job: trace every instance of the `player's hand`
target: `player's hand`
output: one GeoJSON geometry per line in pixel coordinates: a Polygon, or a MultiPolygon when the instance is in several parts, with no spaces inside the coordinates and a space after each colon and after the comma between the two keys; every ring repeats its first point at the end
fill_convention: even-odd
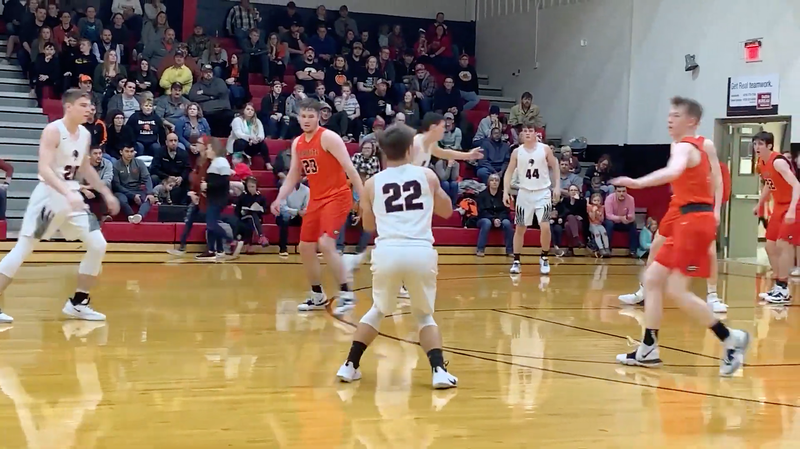
{"type": "Polygon", "coordinates": [[[784,218],[784,222],[788,224],[790,224],[794,223],[796,217],[794,216],[796,215],[795,210],[790,209],[785,215],[784,218]]]}
{"type": "Polygon", "coordinates": [[[84,196],[88,199],[93,199],[96,197],[95,195],[90,189],[86,188],[81,188],[81,190],[84,196]]]}
{"type": "Polygon", "coordinates": [[[120,204],[118,200],[113,193],[109,192],[104,195],[104,200],[107,206],[108,212],[109,215],[114,216],[118,214],[120,210],[120,204]]]}
{"type": "Polygon", "coordinates": [[[512,202],[511,197],[507,192],[503,192],[503,202],[505,206],[511,208],[512,206],[512,202]]]}
{"type": "Polygon", "coordinates": [[[618,177],[610,180],[609,184],[616,186],[621,186],[629,188],[637,188],[638,184],[636,180],[628,177],[618,177]]]}
{"type": "Polygon", "coordinates": [[[270,208],[270,212],[274,215],[276,216],[280,215],[280,203],[277,199],[271,204],[270,208]]]}
{"type": "Polygon", "coordinates": [[[753,215],[758,216],[760,207],[760,205],[758,205],[754,207],[753,211],[753,215]]]}
{"type": "Polygon", "coordinates": [[[69,191],[66,198],[72,210],[77,211],[86,210],[88,207],[84,201],[84,197],[76,191],[69,191]]]}
{"type": "Polygon", "coordinates": [[[467,153],[467,160],[476,160],[483,159],[484,155],[480,148],[473,148],[472,150],[467,153]]]}

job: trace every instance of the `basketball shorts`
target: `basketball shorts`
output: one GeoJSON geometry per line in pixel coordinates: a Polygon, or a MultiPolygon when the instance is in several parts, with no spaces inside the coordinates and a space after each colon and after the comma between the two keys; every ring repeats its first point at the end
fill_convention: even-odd
{"type": "Polygon", "coordinates": [[[373,302],[383,314],[388,315],[394,312],[397,307],[397,295],[401,287],[405,286],[409,293],[411,304],[411,308],[423,314],[433,314],[436,295],[436,283],[438,271],[438,253],[432,246],[422,245],[415,246],[401,243],[389,245],[379,243],[373,251],[371,258],[373,302]]]}
{"type": "Polygon", "coordinates": [[[353,199],[352,192],[348,189],[323,200],[309,202],[306,214],[303,218],[300,233],[300,242],[317,242],[323,235],[327,235],[332,238],[336,239],[342,227],[346,221],[353,205],[353,199]]]}
{"type": "Polygon", "coordinates": [[[666,238],[673,236],[673,228],[678,218],[680,218],[680,212],[678,208],[671,205],[668,210],[662,218],[659,224],[659,227],[657,231],[658,234],[666,238]]]}
{"type": "Polygon", "coordinates": [[[784,222],[785,216],[788,211],[789,205],[787,204],[775,204],[767,225],[765,236],[767,241],[787,240],[785,237],[792,233],[792,229],[793,224],[788,224],[784,222]]]}
{"type": "Polygon", "coordinates": [[[84,211],[73,211],[65,197],[45,184],[40,182],[32,193],[27,206],[20,231],[20,236],[33,237],[39,240],[48,240],[54,236],[56,232],[60,231],[62,237],[68,240],[83,240],[90,232],[99,229],[99,224],[94,216],[88,209],[84,211]]]}
{"type": "Polygon", "coordinates": [[[686,214],[679,215],[672,228],[672,234],[667,239],[656,255],[655,261],[668,268],[679,271],[684,275],[690,277],[706,278],[710,277],[711,259],[709,255],[709,248],[716,238],[716,220],[713,212],[694,212],[686,214]]]}
{"type": "Polygon", "coordinates": [[[515,224],[519,226],[532,226],[535,215],[537,222],[541,224],[543,220],[549,222],[549,217],[552,206],[552,194],[550,189],[544,189],[531,191],[531,190],[520,189],[516,198],[515,219],[515,224]]]}

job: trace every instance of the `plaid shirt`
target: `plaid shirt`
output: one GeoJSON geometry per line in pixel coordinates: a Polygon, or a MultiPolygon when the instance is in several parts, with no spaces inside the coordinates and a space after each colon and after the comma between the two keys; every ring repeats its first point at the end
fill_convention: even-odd
{"type": "Polygon", "coordinates": [[[364,175],[366,179],[367,179],[375,175],[380,169],[380,163],[379,158],[375,155],[374,155],[366,159],[362,153],[357,153],[352,156],[352,162],[358,173],[364,175]]]}
{"type": "Polygon", "coordinates": [[[233,36],[236,30],[244,29],[249,30],[253,28],[257,28],[257,22],[254,14],[238,5],[232,7],[227,16],[226,21],[226,27],[229,33],[233,36]]]}

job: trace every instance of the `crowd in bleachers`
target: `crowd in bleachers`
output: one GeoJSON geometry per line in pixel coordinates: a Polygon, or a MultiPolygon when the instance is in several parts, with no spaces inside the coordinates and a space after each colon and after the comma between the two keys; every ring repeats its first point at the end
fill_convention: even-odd
{"type": "MultiPolygon", "coordinates": [[[[86,126],[93,134],[93,163],[122,203],[122,217],[133,223],[142,223],[152,205],[189,207],[185,223],[192,224],[207,207],[200,183],[216,151],[224,151],[234,163],[229,200],[236,204],[231,227],[248,237],[247,242],[267,243],[261,226],[269,196],[282,182],[290,164],[289,140],[300,134],[297,103],[308,96],[322,103],[321,124],[339,134],[348,145],[356,167],[365,180],[381,169],[375,133],[398,121],[416,127],[427,112],[440,112],[445,118],[446,130],[441,147],[458,150],[481,147],[485,158],[475,163],[434,160],[431,165],[463,219],[457,226],[479,229],[477,253],[483,256],[491,228],[502,228],[510,254],[511,212],[498,199],[500,184],[523,122],[532,122],[544,133],[544,121],[531,93],[526,92],[507,115],[478,96],[480,89],[473,61],[441,13],[425,28],[410,31],[389,22],[378,27],[375,35],[343,6],[333,15],[321,4],[310,17],[303,17],[292,1],[267,20],[246,0],[230,8],[223,25],[228,38],[211,37],[198,25],[183,43],[167,21],[166,6],[159,0],[113,0],[110,17],[98,17],[99,5],[93,1],[40,4],[38,0],[10,0],[3,13],[9,38],[8,56],[14,52],[40,105],[51,118],[60,117],[59,93],[76,86],[91,94],[97,114],[86,126]]],[[[564,246],[564,255],[587,243],[601,255],[608,254],[608,238],[615,230],[629,232],[631,254],[638,249],[632,197],[609,186],[610,161],[603,158],[581,178],[578,159],[567,146],[560,148],[563,201],[554,207],[551,218],[556,244],[564,246]],[[597,193],[603,207],[592,208],[597,193]]],[[[287,252],[288,227],[300,223],[308,195],[303,185],[297,187],[277,218],[280,253],[287,252]]],[[[83,192],[102,220],[111,220],[88,187],[83,192]]],[[[179,252],[185,249],[189,225],[181,237],[179,252]]],[[[358,226],[356,214],[347,226],[358,226]]]]}

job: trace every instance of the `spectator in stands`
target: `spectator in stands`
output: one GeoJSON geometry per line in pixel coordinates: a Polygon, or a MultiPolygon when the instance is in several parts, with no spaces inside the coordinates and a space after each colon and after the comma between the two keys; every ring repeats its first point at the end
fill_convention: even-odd
{"type": "Polygon", "coordinates": [[[326,94],[325,85],[323,81],[317,81],[315,89],[313,94],[309,95],[309,97],[314,99],[319,102],[323,104],[327,104],[333,108],[334,103],[326,94]]]}
{"type": "Polygon", "coordinates": [[[361,42],[364,52],[365,57],[373,56],[377,56],[380,48],[376,40],[371,39],[369,30],[361,30],[359,42],[361,42]]]}
{"type": "Polygon", "coordinates": [[[77,52],[73,52],[63,53],[62,62],[64,64],[65,76],[65,86],[73,87],[75,84],[79,84],[83,76],[88,77],[91,85],[92,77],[95,73],[96,68],[98,64],[96,59],[91,53],[91,43],[86,39],[80,39],[77,52]]]}
{"type": "Polygon", "coordinates": [[[343,111],[348,115],[349,125],[348,138],[351,140],[358,140],[363,128],[362,114],[360,105],[355,95],[352,94],[352,88],[351,83],[347,82],[342,85],[342,96],[337,98],[334,103],[337,107],[337,111],[343,111]]]}
{"type": "Polygon", "coordinates": [[[260,121],[266,126],[266,135],[272,139],[284,139],[288,128],[288,116],[286,116],[286,101],[287,97],[283,94],[283,83],[276,79],[272,84],[272,89],[268,96],[262,98],[261,106],[259,114],[260,121]]]}
{"type": "Polygon", "coordinates": [[[238,55],[234,53],[230,55],[230,59],[223,72],[223,79],[228,87],[231,105],[236,109],[240,109],[244,104],[248,96],[249,76],[247,71],[240,62],[238,55]]]}
{"type": "Polygon", "coordinates": [[[332,99],[341,95],[341,88],[343,84],[349,81],[348,78],[346,62],[344,56],[340,55],[335,55],[332,66],[326,69],[324,82],[326,91],[329,98],[332,99]]]}
{"type": "Polygon", "coordinates": [[[639,231],[639,246],[636,253],[638,258],[647,258],[652,244],[652,240],[658,229],[658,222],[652,217],[647,217],[646,226],[639,231]]]}
{"type": "Polygon", "coordinates": [[[393,123],[394,124],[406,124],[406,116],[402,112],[398,112],[395,116],[393,123]]]}
{"type": "Polygon", "coordinates": [[[444,81],[444,85],[435,92],[434,96],[433,109],[440,113],[450,112],[455,118],[455,119],[460,121],[460,114],[462,107],[461,93],[455,88],[454,78],[447,76],[444,81]]]}
{"type": "Polygon", "coordinates": [[[152,99],[145,99],[141,104],[141,110],[135,112],[131,115],[126,123],[132,129],[135,140],[135,147],[139,156],[145,155],[149,156],[153,156],[161,150],[163,142],[166,140],[165,129],[162,119],[154,112],[154,107],[152,99]]]}
{"type": "Polygon", "coordinates": [[[358,33],[358,29],[357,22],[351,17],[349,17],[349,11],[347,5],[342,5],[339,10],[339,16],[334,23],[334,29],[336,34],[340,39],[344,39],[348,30],[352,30],[356,34],[358,33]]]}
{"type": "Polygon", "coordinates": [[[340,44],[340,53],[346,57],[350,55],[352,51],[353,45],[357,41],[356,37],[356,33],[352,30],[347,30],[343,39],[340,44]]]}
{"type": "Polygon", "coordinates": [[[117,59],[121,59],[123,52],[123,46],[115,43],[111,40],[113,39],[110,29],[103,29],[101,32],[101,36],[99,41],[95,41],[92,45],[92,52],[95,57],[98,64],[102,64],[106,58],[106,54],[113,51],[117,59]]]}
{"type": "Polygon", "coordinates": [[[158,22],[158,14],[166,14],[166,5],[160,0],[147,0],[144,4],[143,13],[144,11],[144,17],[143,17],[146,22],[158,22]]]}
{"type": "Polygon", "coordinates": [[[102,100],[103,96],[98,93],[93,91],[92,80],[90,76],[86,75],[80,75],[79,77],[78,88],[82,90],[91,96],[91,102],[97,109],[99,116],[105,116],[105,110],[102,109],[102,100]]]}
{"type": "Polygon", "coordinates": [[[115,95],[108,101],[107,110],[118,110],[122,111],[125,117],[125,122],[127,122],[133,114],[141,109],[139,100],[136,96],[136,83],[132,80],[125,80],[123,92],[115,95]]]}
{"type": "Polygon", "coordinates": [[[474,146],[479,146],[491,136],[492,129],[497,128],[502,129],[499,118],[500,108],[493,104],[489,109],[489,115],[480,120],[472,142],[474,146]]]}
{"type": "Polygon", "coordinates": [[[226,28],[230,36],[237,40],[239,48],[245,49],[245,43],[248,39],[250,30],[254,29],[258,29],[262,19],[258,10],[251,5],[249,0],[241,0],[241,3],[232,7],[226,18],[226,28]]]}
{"type": "Polygon", "coordinates": [[[613,194],[608,195],[605,201],[605,219],[603,224],[610,239],[612,238],[614,231],[621,231],[629,233],[629,248],[631,257],[636,257],[636,251],[638,248],[638,232],[635,221],[635,202],[633,197],[627,193],[626,188],[618,186],[613,194]]]}
{"type": "Polygon", "coordinates": [[[105,152],[111,160],[115,161],[120,159],[122,150],[126,147],[134,147],[135,137],[131,128],[125,126],[125,117],[123,112],[119,110],[111,110],[106,117],[107,129],[107,139],[105,147],[105,152]]]}
{"type": "Polygon", "coordinates": [[[278,29],[281,34],[289,33],[293,23],[298,25],[300,33],[304,32],[303,27],[299,26],[303,21],[297,11],[296,5],[294,1],[287,2],[286,10],[280,13],[276,14],[276,21],[278,25],[278,29]]]}
{"type": "Polygon", "coordinates": [[[2,18],[6,26],[6,30],[9,35],[7,43],[6,59],[1,60],[3,64],[7,64],[9,58],[13,55],[17,45],[19,44],[19,38],[23,21],[29,12],[27,7],[29,3],[25,0],[18,1],[16,0],[10,0],[4,4],[2,18]]]}
{"type": "Polygon", "coordinates": [[[418,62],[425,63],[430,63],[431,59],[428,52],[429,46],[427,38],[424,33],[420,33],[417,41],[414,46],[414,54],[415,58],[418,62]]]}
{"type": "Polygon", "coordinates": [[[202,108],[196,103],[189,103],[186,107],[186,115],[177,120],[175,124],[175,130],[180,144],[186,151],[196,155],[200,153],[202,149],[198,142],[211,137],[211,130],[207,121],[203,116],[202,108]]]}
{"type": "Polygon", "coordinates": [[[253,241],[253,237],[257,236],[259,245],[266,247],[269,243],[263,232],[262,224],[264,213],[269,210],[269,206],[265,198],[257,188],[257,180],[253,177],[249,177],[244,180],[245,184],[245,192],[238,198],[235,209],[235,214],[242,226],[239,227],[239,232],[242,236],[242,240],[248,244],[253,241]]]}
{"type": "Polygon", "coordinates": [[[462,131],[456,126],[454,115],[448,112],[444,114],[445,120],[445,131],[442,140],[440,140],[439,145],[443,148],[447,149],[462,150],[462,131]]]}
{"type": "Polygon", "coordinates": [[[47,15],[45,21],[46,26],[52,29],[56,28],[60,23],[60,18],[58,13],[59,11],[59,6],[54,3],[46,3],[47,7],[47,15]]]}
{"type": "Polygon", "coordinates": [[[62,11],[59,16],[60,18],[59,24],[53,28],[54,38],[55,42],[59,48],[63,48],[68,37],[72,37],[73,39],[77,39],[79,35],[78,28],[73,24],[71,15],[69,11],[62,11]]]}
{"type": "Polygon", "coordinates": [[[605,218],[605,209],[603,205],[602,195],[599,192],[591,195],[591,202],[587,207],[587,211],[589,222],[589,228],[597,251],[596,255],[603,257],[611,255],[609,242],[610,237],[603,225],[605,218]]]}
{"type": "Polygon", "coordinates": [[[375,90],[378,80],[383,79],[384,75],[378,70],[378,61],[376,56],[371,56],[367,58],[366,66],[361,68],[360,72],[356,72],[354,77],[357,83],[359,101],[364,107],[367,99],[375,90]]]}
{"type": "Polygon", "coordinates": [[[189,100],[182,96],[183,89],[181,83],[174,83],[170,86],[169,95],[163,95],[158,98],[155,103],[156,114],[163,120],[167,128],[176,128],[176,124],[186,115],[186,109],[190,103],[189,100]]]}
{"type": "Polygon", "coordinates": [[[211,132],[212,136],[226,136],[229,134],[230,124],[233,118],[233,113],[229,99],[229,88],[222,79],[213,77],[213,69],[209,64],[202,67],[202,76],[200,80],[194,84],[188,96],[189,100],[199,104],[211,128],[211,132]]]}
{"type": "Polygon", "coordinates": [[[489,176],[487,188],[480,193],[476,199],[478,210],[478,230],[479,228],[476,256],[483,257],[485,253],[485,248],[488,240],[489,232],[492,228],[502,228],[504,236],[504,241],[507,255],[513,256],[513,244],[514,228],[510,216],[510,209],[503,202],[503,194],[501,188],[501,175],[494,173],[489,176]]]}
{"type": "Polygon", "coordinates": [[[293,190],[286,199],[281,202],[280,209],[280,213],[276,218],[276,223],[279,229],[279,255],[282,257],[288,257],[288,231],[290,226],[300,226],[302,222],[302,218],[306,212],[309,200],[310,193],[309,188],[299,181],[293,190]]]}
{"type": "Polygon", "coordinates": [[[296,67],[303,63],[306,47],[306,36],[300,31],[301,27],[299,22],[293,22],[289,33],[281,39],[287,44],[287,51],[289,55],[290,63],[296,67]]]}
{"type": "Polygon", "coordinates": [[[161,64],[163,58],[177,50],[178,43],[175,39],[176,35],[174,29],[168,28],[164,33],[164,37],[159,41],[148,43],[144,48],[142,55],[145,59],[149,60],[154,68],[158,68],[161,64]]]}
{"type": "Polygon", "coordinates": [[[377,40],[379,49],[386,47],[387,49],[389,46],[389,38],[390,32],[388,24],[380,24],[378,31],[378,36],[377,40]]]}
{"type": "Polygon", "coordinates": [[[446,28],[441,24],[436,26],[435,35],[431,38],[429,38],[428,55],[436,68],[443,73],[448,74],[453,73],[453,48],[451,40],[449,36],[446,32],[446,28]]]}
{"type": "Polygon", "coordinates": [[[157,86],[160,84],[154,73],[150,68],[149,62],[145,59],[141,59],[139,62],[139,69],[133,74],[132,78],[135,82],[137,87],[137,93],[145,92],[146,91],[155,94],[158,92],[157,86]]]}
{"type": "Polygon", "coordinates": [[[327,11],[325,5],[319,5],[315,12],[315,16],[311,18],[308,22],[306,29],[309,33],[313,33],[317,30],[319,25],[323,25],[326,29],[331,28],[329,21],[327,17],[327,11]]]}
{"type": "Polygon", "coordinates": [[[581,232],[587,236],[589,235],[587,211],[587,205],[580,192],[580,184],[567,185],[567,193],[557,205],[558,215],[563,221],[563,225],[566,237],[558,244],[568,247],[564,255],[570,257],[574,255],[574,248],[584,246],[581,240],[581,232]]]}
{"type": "Polygon", "coordinates": [[[96,18],[96,10],[95,6],[90,5],[86,7],[86,16],[80,18],[78,22],[79,34],[82,39],[86,39],[93,43],[99,41],[101,36],[101,32],[104,28],[101,20],[96,18]]]}
{"type": "Polygon", "coordinates": [[[509,122],[512,127],[517,127],[526,122],[533,122],[537,129],[543,127],[543,121],[541,116],[539,107],[533,103],[533,95],[529,92],[524,92],[522,95],[520,104],[515,105],[511,108],[509,122]]]}
{"type": "Polygon", "coordinates": [[[291,159],[291,147],[287,147],[279,152],[276,156],[273,167],[273,173],[276,179],[276,185],[279,189],[282,186],[283,182],[287,175],[290,167],[291,159]]]}
{"type": "Polygon", "coordinates": [[[446,32],[448,29],[447,25],[445,22],[445,17],[443,11],[436,14],[435,22],[430,25],[427,30],[428,36],[432,39],[436,34],[436,30],[438,26],[442,26],[446,32]]]}
{"type": "Polygon", "coordinates": [[[270,66],[267,47],[261,37],[258,29],[254,28],[250,30],[248,38],[242,42],[242,46],[241,68],[250,73],[261,73],[266,83],[268,83],[270,74],[269,69],[270,66]]]}
{"type": "Polygon", "coordinates": [[[436,82],[434,78],[427,70],[423,64],[418,63],[415,68],[416,76],[413,81],[411,90],[415,93],[420,106],[420,111],[422,115],[433,110],[434,96],[436,92],[437,88],[436,82]]]}
{"type": "Polygon", "coordinates": [[[145,163],[135,157],[136,153],[132,145],[128,145],[123,148],[120,159],[113,164],[114,174],[112,184],[112,190],[120,203],[121,213],[126,216],[129,222],[139,224],[155,202],[155,198],[152,194],[153,186],[149,171],[145,163]],[[139,206],[138,212],[134,213],[131,204],[139,206]]]}
{"type": "Polygon", "coordinates": [[[62,85],[62,80],[61,67],[58,59],[55,55],[56,51],[55,46],[51,41],[44,44],[44,52],[37,57],[30,72],[31,77],[30,82],[31,86],[34,90],[40,108],[43,104],[43,90],[46,85],[54,90],[54,94],[60,97],[60,93],[62,85]]]}
{"type": "Polygon", "coordinates": [[[87,121],[82,125],[90,132],[91,138],[90,146],[95,147],[101,147],[106,144],[107,136],[107,130],[105,124],[101,119],[97,118],[97,111],[96,106],[93,102],[90,106],[90,115],[87,121]]]}
{"type": "Polygon", "coordinates": [[[174,133],[169,133],[166,137],[166,144],[164,148],[159,148],[155,154],[149,168],[153,185],[159,185],[163,181],[170,177],[174,177],[175,185],[170,193],[171,199],[174,204],[184,204],[188,190],[188,180],[191,167],[189,156],[187,151],[179,147],[179,137],[174,133]]]}
{"type": "Polygon", "coordinates": [[[73,77],[70,70],[73,65],[75,59],[79,53],[78,42],[75,37],[69,36],[64,41],[60,48],[62,50],[58,53],[58,57],[61,66],[62,90],[63,91],[75,86],[77,79],[73,77]]]}
{"type": "Polygon", "coordinates": [[[195,58],[201,58],[211,47],[211,41],[209,36],[204,33],[204,28],[200,25],[195,25],[193,33],[187,41],[190,55],[195,58]]]}
{"type": "Polygon", "coordinates": [[[395,24],[392,29],[392,33],[388,37],[388,46],[394,53],[396,59],[400,59],[405,52],[406,52],[407,46],[404,35],[403,36],[402,28],[400,24],[395,24]]]}
{"type": "Polygon", "coordinates": [[[399,55],[395,65],[396,79],[398,83],[403,83],[408,88],[409,88],[416,74],[415,70],[417,65],[414,58],[414,53],[407,49],[400,57],[399,55]]]}
{"type": "MultiPolygon", "coordinates": [[[[170,28],[169,24],[167,20],[167,16],[165,12],[158,12],[154,21],[149,21],[144,24],[142,32],[142,42],[144,46],[156,43],[164,38],[166,30],[170,28]]],[[[203,29],[200,27],[201,33],[203,29]]],[[[192,36],[191,40],[195,36],[192,36]]]]}
{"type": "Polygon", "coordinates": [[[459,188],[458,180],[460,167],[458,162],[454,160],[449,160],[435,159],[433,165],[433,169],[439,178],[441,187],[450,198],[454,207],[455,207],[458,200],[459,188]]]}
{"type": "Polygon", "coordinates": [[[140,0],[113,0],[111,10],[112,14],[120,14],[124,20],[124,23],[127,29],[131,30],[135,36],[139,36],[141,34],[143,21],[143,9],[140,0]]]}
{"type": "Polygon", "coordinates": [[[185,64],[186,55],[183,51],[179,50],[174,53],[174,64],[165,70],[161,76],[159,83],[160,87],[167,93],[174,83],[180,83],[182,86],[182,94],[187,95],[191,89],[193,81],[193,76],[192,72],[185,64]]]}
{"type": "Polygon", "coordinates": [[[455,80],[455,87],[460,91],[461,97],[464,102],[463,110],[467,111],[475,108],[480,101],[478,94],[479,92],[479,87],[477,73],[475,69],[469,62],[469,56],[466,54],[462,54],[459,59],[459,66],[455,80]]]}
{"type": "Polygon", "coordinates": [[[126,25],[122,14],[117,13],[112,16],[110,30],[112,34],[112,39],[113,43],[120,45],[128,49],[130,40],[129,35],[129,30],[126,25]]]}
{"type": "Polygon", "coordinates": [[[267,54],[269,61],[269,73],[271,78],[279,80],[283,82],[285,76],[286,66],[288,59],[285,43],[281,43],[277,34],[275,33],[271,33],[268,38],[266,43],[267,49],[267,54]]]}
{"type": "Polygon", "coordinates": [[[304,92],[313,92],[316,87],[316,81],[324,81],[325,74],[321,65],[315,61],[315,49],[310,46],[305,49],[304,58],[301,64],[295,65],[296,73],[296,79],[304,88],[304,92]]]}
{"type": "Polygon", "coordinates": [[[481,150],[484,154],[484,158],[478,161],[477,177],[483,184],[487,183],[489,175],[496,173],[500,175],[501,179],[503,178],[507,167],[510,161],[510,156],[511,152],[509,144],[501,140],[502,135],[499,128],[492,128],[490,139],[486,139],[481,145],[481,150]]]}
{"type": "Polygon", "coordinates": [[[364,182],[379,172],[381,168],[380,163],[380,159],[377,153],[377,141],[374,139],[369,139],[361,142],[360,145],[360,152],[354,154],[351,158],[353,165],[360,176],[363,183],[364,182]]]}
{"type": "Polygon", "coordinates": [[[583,180],[580,175],[573,173],[570,166],[570,161],[562,156],[560,163],[560,175],[561,197],[563,199],[567,198],[569,194],[568,190],[572,185],[581,186],[583,185],[583,180]]]}
{"type": "Polygon", "coordinates": [[[403,95],[402,102],[397,105],[395,109],[398,113],[403,113],[405,117],[407,125],[417,129],[421,121],[421,115],[419,106],[415,101],[413,91],[406,91],[403,95]]]}
{"type": "Polygon", "coordinates": [[[231,133],[228,139],[228,152],[241,152],[251,157],[257,155],[261,156],[268,170],[272,170],[268,148],[265,141],[265,129],[262,122],[258,118],[254,107],[252,103],[247,103],[244,108],[241,115],[233,119],[231,126],[231,133]]]}
{"type": "Polygon", "coordinates": [[[350,80],[357,78],[364,68],[366,64],[367,57],[365,54],[363,44],[359,41],[355,41],[352,45],[350,54],[346,59],[346,64],[349,72],[348,77],[350,80]]]}
{"type": "Polygon", "coordinates": [[[572,153],[572,148],[566,145],[560,148],[561,160],[567,159],[570,164],[570,169],[573,173],[578,174],[581,172],[581,168],[580,163],[577,156],[572,153]]]}
{"type": "Polygon", "coordinates": [[[24,20],[20,30],[20,35],[19,37],[22,48],[17,53],[18,62],[22,69],[23,73],[27,78],[32,61],[32,44],[39,35],[42,27],[46,26],[45,21],[47,14],[47,10],[42,6],[36,6],[34,16],[27,16],[27,20],[24,20]]]}
{"type": "Polygon", "coordinates": [[[211,162],[207,170],[205,179],[200,183],[200,190],[205,193],[207,201],[206,214],[206,221],[207,251],[195,257],[199,260],[207,260],[216,258],[217,254],[225,252],[225,243],[232,239],[219,223],[221,218],[223,209],[228,205],[230,178],[232,171],[230,164],[226,158],[226,149],[216,139],[212,139],[212,144],[206,146],[206,155],[211,162]]]}
{"type": "Polygon", "coordinates": [[[304,88],[302,84],[296,84],[293,91],[292,95],[289,96],[286,101],[286,115],[288,118],[288,128],[286,137],[291,139],[299,135],[301,131],[298,120],[299,116],[299,112],[298,103],[307,96],[304,93],[304,88]]]}
{"type": "Polygon", "coordinates": [[[336,54],[337,44],[333,37],[329,36],[327,27],[324,23],[319,23],[316,30],[316,34],[308,39],[308,45],[314,48],[317,57],[320,63],[326,66],[331,64],[333,59],[336,54]]]}
{"type": "Polygon", "coordinates": [[[46,43],[52,43],[57,52],[60,51],[60,47],[56,46],[54,38],[53,39],[52,29],[46,26],[40,28],[38,37],[35,39],[31,45],[31,61],[34,62],[38,59],[38,56],[44,52],[44,47],[46,43]]]}
{"type": "Polygon", "coordinates": [[[189,206],[186,213],[184,221],[184,228],[179,240],[179,244],[178,248],[166,251],[171,255],[181,256],[185,254],[187,240],[194,223],[205,219],[204,214],[206,207],[206,195],[201,192],[201,182],[205,179],[207,170],[210,164],[205,151],[205,142],[201,139],[198,143],[202,149],[198,155],[196,163],[189,176],[189,206]]]}
{"type": "Polygon", "coordinates": [[[362,107],[362,112],[364,119],[364,125],[368,128],[372,128],[373,121],[379,116],[388,122],[395,113],[391,106],[390,100],[387,96],[387,92],[388,86],[385,80],[379,78],[376,82],[374,93],[365,95],[360,103],[362,107]]]}
{"type": "Polygon", "coordinates": [[[615,188],[614,186],[609,184],[611,177],[611,160],[609,155],[605,154],[598,159],[597,163],[586,171],[584,178],[584,190],[588,193],[592,193],[601,192],[604,197],[614,192],[615,188]]]}
{"type": "Polygon", "coordinates": [[[387,47],[381,47],[378,60],[378,70],[387,82],[390,89],[398,85],[396,91],[398,95],[402,95],[405,91],[405,86],[402,82],[395,85],[397,81],[394,61],[391,60],[391,50],[387,47]]]}
{"type": "MultiPolygon", "coordinates": [[[[96,171],[101,180],[109,189],[112,188],[112,184],[114,173],[111,161],[106,160],[103,156],[103,150],[98,146],[93,145],[90,147],[89,160],[90,164],[96,171]]],[[[97,216],[98,220],[102,223],[107,213],[107,207],[105,201],[100,193],[90,187],[85,178],[81,178],[80,192],[83,196],[91,211],[97,216]]]]}
{"type": "Polygon", "coordinates": [[[211,65],[213,69],[213,73],[215,77],[224,79],[224,72],[227,67],[229,58],[226,50],[222,48],[221,44],[217,41],[215,41],[211,44],[211,48],[204,50],[199,60],[201,65],[211,65]]]}

